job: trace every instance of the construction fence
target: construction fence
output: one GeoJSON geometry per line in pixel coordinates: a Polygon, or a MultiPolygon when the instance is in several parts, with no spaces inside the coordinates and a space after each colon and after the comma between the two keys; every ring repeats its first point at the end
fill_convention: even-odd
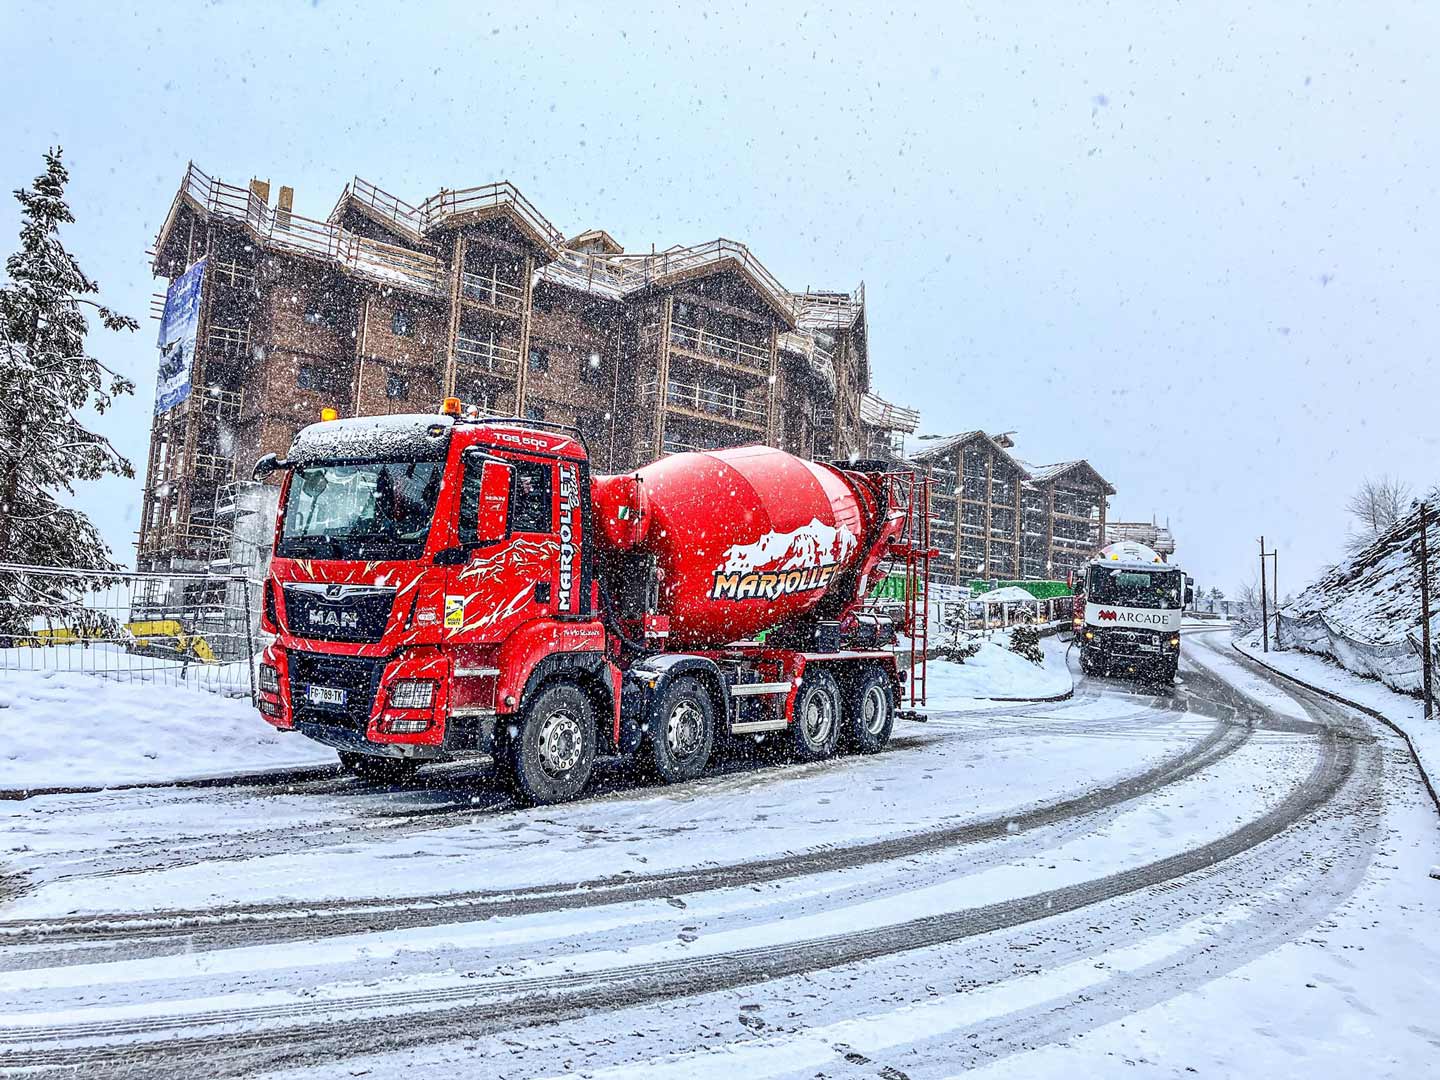
{"type": "MultiPolygon", "coordinates": [[[[1281,648],[1294,648],[1332,658],[1348,670],[1364,676],[1376,678],[1397,691],[1419,695],[1423,689],[1422,664],[1423,649],[1419,627],[1409,629],[1404,638],[1397,641],[1379,641],[1357,634],[1327,617],[1322,613],[1296,619],[1282,613],[1278,620],[1278,643],[1281,648]]],[[[1440,640],[1437,636],[1440,626],[1432,627],[1432,662],[1440,662],[1440,640]]]]}
{"type": "Polygon", "coordinates": [[[150,573],[93,570],[0,563],[0,679],[27,673],[77,673],[113,679],[187,686],[232,696],[254,697],[254,662],[265,645],[258,626],[262,582],[242,574],[150,573]]]}

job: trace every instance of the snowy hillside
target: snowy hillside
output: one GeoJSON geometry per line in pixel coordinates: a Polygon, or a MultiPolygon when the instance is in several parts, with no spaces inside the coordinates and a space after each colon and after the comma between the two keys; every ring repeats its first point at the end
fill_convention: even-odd
{"type": "MultiPolygon", "coordinates": [[[[1421,619],[1419,564],[1419,516],[1417,507],[1371,544],[1334,567],[1282,611],[1283,629],[1288,644],[1333,657],[1353,671],[1380,678],[1396,689],[1414,693],[1419,687],[1418,637],[1421,619]]],[[[1436,528],[1435,492],[1431,492],[1429,565],[1432,583],[1440,576],[1440,528],[1436,528]]]]}

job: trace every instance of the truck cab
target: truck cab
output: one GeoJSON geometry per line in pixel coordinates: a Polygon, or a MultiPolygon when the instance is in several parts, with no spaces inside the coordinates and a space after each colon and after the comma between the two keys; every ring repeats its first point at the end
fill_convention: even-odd
{"type": "Polygon", "coordinates": [[[1187,602],[1189,588],[1184,572],[1144,545],[1127,541],[1106,546],[1085,568],[1076,603],[1074,622],[1082,670],[1088,675],[1126,675],[1154,681],[1171,682],[1177,674],[1183,610],[1187,602]]]}
{"type": "MultiPolygon", "coordinates": [[[[376,778],[398,778],[423,762],[492,753],[497,715],[526,694],[513,677],[533,678],[555,656],[597,682],[596,704],[610,704],[617,673],[605,655],[605,631],[595,616],[589,531],[589,465],[581,442],[569,433],[507,423],[457,423],[454,414],[354,418],[313,425],[299,433],[286,460],[263,459],[256,472],[284,469],[273,559],[264,590],[262,628],[276,638],[261,659],[258,702],[266,721],[336,748],[346,768],[376,778]]],[[[552,733],[563,762],[569,741],[583,738],[574,725],[552,733]]]]}

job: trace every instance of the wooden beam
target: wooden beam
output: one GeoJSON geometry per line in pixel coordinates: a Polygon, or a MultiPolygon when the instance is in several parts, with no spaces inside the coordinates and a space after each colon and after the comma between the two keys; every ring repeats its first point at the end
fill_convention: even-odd
{"type": "Polygon", "coordinates": [[[666,295],[662,305],[657,359],[656,402],[654,424],[653,459],[657,459],[663,454],[666,408],[668,393],[670,354],[670,327],[673,315],[674,296],[666,295]]]}
{"type": "Polygon", "coordinates": [[[458,340],[462,307],[461,292],[466,246],[465,233],[457,231],[454,238],[449,299],[450,303],[446,363],[442,385],[442,397],[455,397],[458,354],[458,340]]]}
{"type": "Polygon", "coordinates": [[[523,266],[523,295],[521,315],[519,347],[519,359],[515,389],[515,416],[525,416],[526,399],[528,395],[529,350],[531,337],[534,266],[533,256],[526,254],[523,266]]]}

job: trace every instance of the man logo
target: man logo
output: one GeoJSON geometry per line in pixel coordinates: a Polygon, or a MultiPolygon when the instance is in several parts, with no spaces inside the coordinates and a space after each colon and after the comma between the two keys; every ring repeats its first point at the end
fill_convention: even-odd
{"type": "Polygon", "coordinates": [[[312,627],[322,627],[340,629],[358,629],[359,618],[357,613],[348,611],[339,611],[313,608],[307,612],[307,623],[312,627]]]}

